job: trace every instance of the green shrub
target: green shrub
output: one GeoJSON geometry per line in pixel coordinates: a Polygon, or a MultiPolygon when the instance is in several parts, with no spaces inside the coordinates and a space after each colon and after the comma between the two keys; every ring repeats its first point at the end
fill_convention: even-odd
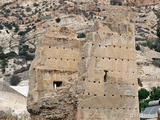
{"type": "Polygon", "coordinates": [[[140,45],[136,44],[136,50],[139,51],[140,49],[140,45]]]}
{"type": "Polygon", "coordinates": [[[157,35],[160,39],[160,27],[158,27],[157,30],[157,35]]]}
{"type": "Polygon", "coordinates": [[[28,51],[29,50],[29,46],[27,45],[23,45],[22,49],[24,50],[22,51],[28,51]]]}
{"type": "Polygon", "coordinates": [[[160,52],[160,38],[155,39],[147,40],[147,45],[150,49],[154,49],[155,51],[160,52]]]}
{"type": "Polygon", "coordinates": [[[158,39],[156,39],[154,46],[155,51],[160,52],[160,38],[158,39]]]}
{"type": "Polygon", "coordinates": [[[34,56],[28,54],[29,48],[29,46],[28,45],[24,45],[20,48],[19,49],[19,55],[22,56],[27,60],[33,60],[34,58],[34,56]]]}
{"type": "Polygon", "coordinates": [[[5,68],[7,65],[7,61],[6,60],[2,60],[0,63],[1,64],[1,68],[3,73],[5,72],[5,68]]]}
{"type": "Polygon", "coordinates": [[[110,0],[110,4],[113,5],[114,5],[114,0],[110,0]]]}
{"type": "Polygon", "coordinates": [[[19,31],[19,27],[18,24],[15,24],[13,25],[15,28],[14,32],[17,33],[19,31]]]}
{"type": "Polygon", "coordinates": [[[21,78],[17,75],[12,75],[11,79],[10,80],[10,84],[13,86],[15,86],[19,84],[21,80],[21,78]]]}
{"type": "Polygon", "coordinates": [[[150,97],[151,100],[159,100],[160,98],[160,89],[155,87],[153,88],[152,89],[150,97]]]}
{"type": "Polygon", "coordinates": [[[26,60],[33,60],[34,58],[34,56],[30,55],[27,53],[25,57],[26,60]]]}
{"type": "Polygon", "coordinates": [[[56,22],[58,23],[62,20],[60,18],[56,18],[56,22]]]}
{"type": "Polygon", "coordinates": [[[20,31],[18,34],[18,35],[23,36],[24,36],[29,32],[32,30],[32,29],[28,27],[28,29],[27,27],[25,31],[20,31]]]}
{"type": "Polygon", "coordinates": [[[86,35],[83,33],[78,33],[77,38],[86,38],[86,35]]]}
{"type": "Polygon", "coordinates": [[[147,42],[143,42],[139,43],[140,45],[146,47],[147,46],[147,42]]]}
{"type": "Polygon", "coordinates": [[[27,7],[26,10],[26,12],[29,12],[33,10],[29,7],[27,7]]]}
{"type": "Polygon", "coordinates": [[[3,60],[6,58],[5,54],[4,53],[0,53],[0,59],[3,60]]]}
{"type": "Polygon", "coordinates": [[[145,99],[150,95],[149,91],[143,88],[138,91],[139,100],[141,100],[145,99]]]}
{"type": "Polygon", "coordinates": [[[36,3],[33,4],[34,7],[38,7],[40,5],[36,3]]]}
{"type": "Polygon", "coordinates": [[[10,30],[12,30],[12,23],[5,22],[4,25],[4,26],[10,30]]]}
{"type": "Polygon", "coordinates": [[[0,30],[3,30],[3,26],[1,24],[0,26],[0,30]]]}
{"type": "Polygon", "coordinates": [[[139,104],[139,108],[141,112],[145,110],[145,108],[149,106],[148,104],[150,100],[143,100],[145,101],[141,101],[139,104]]]}
{"type": "Polygon", "coordinates": [[[36,22],[39,22],[43,20],[43,17],[41,13],[39,11],[38,16],[38,18],[36,22]]]}
{"type": "Polygon", "coordinates": [[[10,52],[5,54],[5,58],[8,58],[9,59],[17,56],[17,54],[13,51],[10,52]]]}
{"type": "Polygon", "coordinates": [[[152,63],[154,66],[159,67],[160,67],[160,60],[153,60],[152,63]]]}
{"type": "Polygon", "coordinates": [[[24,31],[20,31],[18,34],[18,35],[23,36],[26,34],[24,31]]]}
{"type": "Polygon", "coordinates": [[[27,26],[25,33],[27,33],[31,31],[32,29],[28,27],[27,26]]]}

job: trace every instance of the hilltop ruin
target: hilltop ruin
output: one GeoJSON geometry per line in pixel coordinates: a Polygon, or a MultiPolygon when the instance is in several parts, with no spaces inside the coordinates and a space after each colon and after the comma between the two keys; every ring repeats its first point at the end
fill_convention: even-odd
{"type": "Polygon", "coordinates": [[[105,10],[101,15],[103,19],[103,15],[107,16],[107,20],[90,19],[77,15],[63,15],[59,18],[58,23],[48,27],[47,28],[43,36],[39,38],[36,52],[36,56],[30,68],[30,86],[28,102],[28,110],[31,114],[31,118],[34,120],[107,120],[139,120],[138,92],[138,84],[136,78],[136,55],[135,46],[134,25],[130,21],[130,14],[126,8],[119,7],[103,6],[105,10]]]}

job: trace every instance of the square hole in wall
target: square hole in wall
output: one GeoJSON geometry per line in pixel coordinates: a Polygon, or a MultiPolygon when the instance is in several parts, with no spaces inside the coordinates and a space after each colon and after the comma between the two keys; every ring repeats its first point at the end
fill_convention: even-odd
{"type": "Polygon", "coordinates": [[[53,88],[57,89],[55,88],[60,87],[62,86],[62,81],[53,81],[53,88]]]}

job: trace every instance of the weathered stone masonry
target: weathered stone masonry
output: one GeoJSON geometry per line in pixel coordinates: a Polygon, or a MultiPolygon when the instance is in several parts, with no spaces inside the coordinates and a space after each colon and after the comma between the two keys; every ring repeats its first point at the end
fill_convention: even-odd
{"type": "MultiPolygon", "coordinates": [[[[31,114],[32,120],[139,120],[139,116],[138,95],[137,96],[138,87],[136,79],[136,55],[135,46],[134,25],[128,22],[123,19],[115,22],[114,17],[104,22],[93,22],[90,27],[88,32],[86,32],[86,38],[78,38],[76,34],[80,33],[70,27],[52,26],[48,28],[44,36],[40,38],[37,47],[35,60],[33,62],[30,69],[30,86],[28,102],[28,110],[31,114]]],[[[116,18],[120,20],[120,17],[116,18]]]]}
{"type": "Polygon", "coordinates": [[[85,87],[82,97],[79,98],[78,105],[78,120],[125,120],[138,120],[138,106],[137,85],[136,76],[135,49],[134,32],[134,26],[129,24],[105,23],[102,24],[100,23],[96,25],[98,30],[91,33],[88,40],[84,46],[83,59],[81,63],[82,68],[80,72],[80,81],[83,81],[85,87]]]}

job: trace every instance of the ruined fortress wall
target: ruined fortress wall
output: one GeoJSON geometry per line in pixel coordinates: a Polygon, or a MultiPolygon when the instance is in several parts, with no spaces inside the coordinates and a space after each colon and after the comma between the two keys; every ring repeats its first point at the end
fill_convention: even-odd
{"type": "Polygon", "coordinates": [[[55,82],[62,82],[62,85],[64,85],[69,82],[71,82],[69,80],[77,79],[78,75],[78,62],[80,61],[81,57],[81,41],[77,40],[76,37],[75,33],[64,27],[60,28],[56,27],[57,28],[51,27],[44,36],[39,42],[38,49],[37,57],[36,58],[33,62],[33,64],[31,67],[32,72],[30,72],[31,79],[35,79],[37,84],[33,83],[36,86],[30,86],[31,89],[35,89],[32,91],[36,91],[38,93],[32,95],[34,100],[35,101],[55,92],[54,83],[55,82]],[[69,34],[71,36],[69,36],[65,34],[69,34]],[[35,64],[34,65],[34,61],[37,63],[35,64]]]}
{"type": "Polygon", "coordinates": [[[68,20],[63,21],[63,18],[57,25],[47,28],[45,35],[39,39],[36,52],[36,56],[30,68],[30,75],[28,105],[28,110],[31,114],[32,120],[48,120],[52,119],[67,120],[139,120],[138,115],[138,91],[136,77],[135,49],[134,26],[128,22],[130,19],[128,10],[123,7],[109,8],[103,13],[108,19],[104,22],[101,21],[97,22],[91,20],[77,19],[73,19],[69,16],[65,16],[68,20]],[[86,34],[87,38],[77,38],[78,32],[82,32],[86,34]],[[61,82],[61,85],[55,89],[54,82],[61,82]]]}
{"type": "Polygon", "coordinates": [[[80,80],[84,83],[85,88],[83,94],[79,99],[78,104],[78,110],[77,119],[80,120],[139,120],[138,111],[138,97],[137,92],[138,88],[136,78],[136,62],[135,58],[136,54],[135,49],[134,27],[132,25],[123,23],[119,24],[115,23],[109,24],[111,23],[106,23],[102,24],[97,25],[98,30],[90,34],[89,40],[84,47],[86,48],[83,55],[83,59],[80,65],[84,67],[81,70],[80,76],[80,80]]]}

